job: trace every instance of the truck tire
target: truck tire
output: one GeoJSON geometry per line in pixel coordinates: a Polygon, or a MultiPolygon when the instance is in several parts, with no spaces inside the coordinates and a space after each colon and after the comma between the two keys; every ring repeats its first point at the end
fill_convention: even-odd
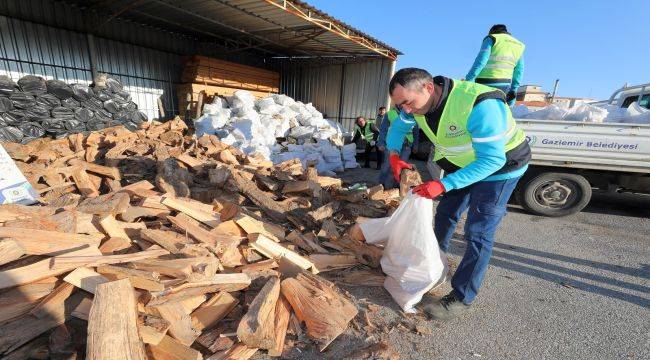
{"type": "Polygon", "coordinates": [[[547,173],[542,173],[524,182],[516,194],[518,202],[527,210],[535,214],[552,217],[557,217],[564,216],[576,213],[582,210],[589,202],[592,195],[592,191],[590,183],[581,175],[566,173],[549,172],[547,173]]]}

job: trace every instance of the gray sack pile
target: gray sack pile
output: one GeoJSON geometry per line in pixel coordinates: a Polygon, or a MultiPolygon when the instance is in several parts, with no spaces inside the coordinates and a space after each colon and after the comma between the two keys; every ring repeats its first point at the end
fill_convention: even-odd
{"type": "Polygon", "coordinates": [[[79,132],[100,130],[107,127],[123,125],[132,131],[148,118],[141,112],[118,80],[108,77],[102,85],[90,87],[82,84],[68,84],[59,80],[46,80],[39,76],[27,75],[15,82],[7,76],[0,76],[0,142],[17,142],[26,143],[34,139],[47,136],[55,138],[60,138],[79,132]]]}

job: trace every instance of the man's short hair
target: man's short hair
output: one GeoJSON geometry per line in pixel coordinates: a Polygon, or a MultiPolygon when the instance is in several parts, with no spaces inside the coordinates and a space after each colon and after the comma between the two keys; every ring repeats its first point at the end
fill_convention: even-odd
{"type": "Polygon", "coordinates": [[[362,116],[358,116],[356,119],[356,122],[359,122],[359,120],[364,119],[364,120],[366,119],[362,116]]]}
{"type": "Polygon", "coordinates": [[[382,107],[379,107],[378,111],[379,109],[379,111],[384,110],[386,110],[386,107],[384,106],[380,106],[382,107]]]}
{"type": "Polygon", "coordinates": [[[428,82],[432,82],[433,78],[431,74],[427,71],[423,69],[417,68],[403,68],[396,72],[391,79],[389,85],[389,93],[392,94],[395,88],[398,84],[405,88],[413,89],[416,85],[421,85],[428,82]]]}
{"type": "Polygon", "coordinates": [[[489,34],[493,34],[506,33],[508,32],[506,25],[502,24],[496,24],[492,26],[489,31],[489,34]]]}

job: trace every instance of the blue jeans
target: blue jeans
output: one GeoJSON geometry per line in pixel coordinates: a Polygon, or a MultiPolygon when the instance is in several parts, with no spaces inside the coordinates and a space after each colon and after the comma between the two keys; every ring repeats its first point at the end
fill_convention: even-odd
{"type": "Polygon", "coordinates": [[[444,194],[437,207],[435,218],[434,231],[442,251],[448,252],[451,238],[455,230],[458,221],[463,213],[468,210],[464,231],[467,248],[463,257],[451,281],[452,287],[457,298],[469,305],[474,299],[479,290],[491,256],[495,233],[506,212],[506,205],[520,177],[511,179],[496,181],[481,181],[464,188],[450,191],[444,194]]]}
{"type": "MultiPolygon", "coordinates": [[[[378,182],[383,185],[385,190],[389,189],[396,188],[400,185],[395,181],[388,158],[390,154],[387,148],[384,152],[384,160],[380,171],[379,176],[378,182]]],[[[411,148],[409,143],[405,143],[402,148],[400,154],[400,158],[405,161],[408,161],[411,153],[411,148]]]]}

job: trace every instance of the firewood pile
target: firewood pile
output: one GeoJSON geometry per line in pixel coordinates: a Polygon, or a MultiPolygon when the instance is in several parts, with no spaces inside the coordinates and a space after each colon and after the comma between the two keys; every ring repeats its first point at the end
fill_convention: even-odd
{"type": "Polygon", "coordinates": [[[40,196],[38,206],[0,205],[0,354],[3,358],[174,359],[248,359],[258,351],[279,357],[299,339],[307,339],[322,351],[346,329],[359,312],[356,301],[318,273],[361,265],[378,267],[382,249],[363,243],[357,228],[348,229],[361,217],[384,217],[398,205],[399,190],[384,191],[381,186],[362,191],[345,190],[340,179],[318,176],[314,167],[304,168],[298,159],[275,165],[262,159],[250,157],[210,136],[191,137],[180,118],[163,124],[145,125],[133,133],[120,126],[56,140],[40,139],[24,145],[13,143],[2,144],[40,196]]]}

